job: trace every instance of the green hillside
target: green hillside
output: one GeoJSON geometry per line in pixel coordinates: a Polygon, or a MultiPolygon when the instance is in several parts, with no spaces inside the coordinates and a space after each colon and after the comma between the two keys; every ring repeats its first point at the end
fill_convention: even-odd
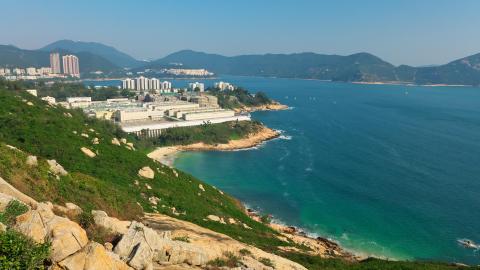
{"type": "Polygon", "coordinates": [[[148,64],[144,68],[160,68],[170,63],[182,63],[185,67],[196,68],[205,68],[218,74],[291,78],[314,79],[350,82],[396,82],[422,84],[445,84],[480,85],[480,54],[470,56],[440,66],[430,67],[414,67],[403,65],[397,67],[372,54],[366,53],[359,53],[346,56],[311,53],[277,54],[251,55],[244,55],[228,57],[216,54],[210,54],[188,50],[183,50],[172,54],[148,64]]]}
{"type": "Polygon", "coordinates": [[[72,202],[86,210],[93,209],[103,209],[111,215],[124,219],[132,219],[139,218],[143,212],[158,212],[195,223],[207,228],[226,234],[238,240],[284,256],[301,263],[311,269],[458,269],[444,264],[416,263],[393,263],[377,260],[358,263],[348,263],[342,260],[326,259],[307,255],[281,251],[278,246],[295,246],[305,251],[305,247],[277,238],[278,233],[261,223],[251,220],[243,211],[235,199],[185,173],[173,169],[150,160],[143,151],[128,149],[126,144],[116,145],[111,143],[113,138],[125,138],[131,142],[136,142],[110,123],[87,118],[81,111],[68,110],[57,106],[52,106],[18,89],[16,90],[0,90],[0,176],[28,195],[40,201],[47,200],[57,203],[72,202]],[[247,225],[251,230],[239,224],[224,224],[208,221],[205,217],[211,214],[227,218],[231,217],[247,225]],[[62,176],[51,174],[47,160],[55,159],[69,174],[62,176]],[[138,170],[147,165],[155,171],[154,179],[148,179],[138,176],[138,170]],[[36,155],[38,159],[38,166],[29,166],[26,161],[29,155],[36,155]],[[85,155],[79,148],[86,147],[98,154],[92,158],[85,155]],[[156,196],[159,200],[157,208],[148,200],[156,196]],[[99,144],[94,144],[95,138],[99,139],[99,144]],[[206,191],[201,191],[200,183],[206,191]],[[9,146],[13,146],[20,150],[13,149],[9,146]]]}

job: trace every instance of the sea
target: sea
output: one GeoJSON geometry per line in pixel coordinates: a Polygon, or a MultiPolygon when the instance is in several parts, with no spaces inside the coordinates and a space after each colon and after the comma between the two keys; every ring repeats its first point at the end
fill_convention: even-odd
{"type": "MultiPolygon", "coordinates": [[[[252,118],[282,132],[279,138],[247,150],[224,152],[182,152],[174,160],[174,166],[195,176],[237,197],[249,207],[273,216],[277,222],[296,226],[315,236],[327,237],[339,243],[346,249],[359,254],[402,260],[437,260],[470,264],[480,264],[480,255],[477,250],[465,248],[457,242],[460,238],[480,242],[480,88],[466,87],[435,87],[392,85],[374,85],[328,82],[312,80],[226,76],[202,81],[209,85],[220,80],[227,81],[254,92],[263,91],[276,100],[291,107],[287,111],[254,112],[252,118]]],[[[174,87],[182,87],[190,81],[173,80],[174,87]]]]}

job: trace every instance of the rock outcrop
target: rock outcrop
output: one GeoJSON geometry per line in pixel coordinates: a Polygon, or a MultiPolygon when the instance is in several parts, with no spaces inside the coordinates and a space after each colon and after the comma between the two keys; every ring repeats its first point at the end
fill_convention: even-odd
{"type": "Polygon", "coordinates": [[[131,223],[130,221],[122,221],[118,219],[113,217],[109,217],[106,212],[98,210],[93,210],[92,213],[94,220],[95,224],[104,228],[116,234],[125,234],[127,233],[131,223]]]}
{"type": "Polygon", "coordinates": [[[115,145],[120,146],[121,145],[120,141],[116,138],[113,138],[111,142],[114,146],[115,145]]]}
{"type": "Polygon", "coordinates": [[[30,206],[36,206],[37,202],[33,199],[19,191],[7,182],[2,178],[0,176],[0,193],[4,195],[8,195],[30,206]]]}
{"type": "Polygon", "coordinates": [[[91,158],[92,158],[96,157],[96,155],[93,151],[88,148],[84,147],[82,147],[81,150],[85,155],[91,158]]]}
{"type": "Polygon", "coordinates": [[[26,164],[30,166],[34,167],[38,165],[38,161],[36,156],[29,155],[26,160],[26,164]]]}
{"type": "Polygon", "coordinates": [[[54,174],[63,176],[68,174],[68,172],[55,160],[47,160],[47,164],[48,163],[50,167],[50,171],[54,174]]]}
{"type": "Polygon", "coordinates": [[[183,242],[170,240],[167,234],[160,235],[154,230],[145,226],[141,223],[133,221],[128,231],[122,238],[113,251],[128,263],[127,264],[136,269],[151,269],[153,263],[161,264],[166,263],[172,264],[187,263],[191,265],[205,265],[208,260],[206,253],[202,248],[183,242]]]}
{"type": "Polygon", "coordinates": [[[83,248],[83,249],[59,262],[58,264],[65,269],[70,270],[125,270],[132,269],[116,255],[106,250],[103,246],[99,244],[94,242],[90,242],[90,243],[83,248]]]}
{"type": "Polygon", "coordinates": [[[43,243],[47,241],[51,242],[51,257],[53,261],[60,261],[81,249],[87,244],[88,240],[86,233],[78,224],[63,217],[56,216],[51,209],[51,205],[43,203],[39,203],[36,208],[25,213],[17,217],[14,229],[31,238],[38,243],[43,243]]]}
{"type": "Polygon", "coordinates": [[[145,178],[152,179],[153,179],[155,174],[153,170],[150,167],[146,166],[145,166],[138,171],[138,175],[145,178]]]}

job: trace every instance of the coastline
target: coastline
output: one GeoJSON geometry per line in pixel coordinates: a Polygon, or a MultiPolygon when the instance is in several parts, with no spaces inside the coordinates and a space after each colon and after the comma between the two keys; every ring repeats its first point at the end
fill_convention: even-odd
{"type": "MultiPolygon", "coordinates": [[[[251,148],[259,145],[265,142],[279,137],[282,133],[267,127],[263,127],[260,131],[250,135],[246,138],[237,140],[232,140],[225,144],[210,145],[202,143],[198,143],[187,145],[183,145],[160,147],[156,149],[147,155],[150,158],[170,167],[173,167],[174,160],[179,152],[186,151],[232,151],[251,148]]],[[[330,239],[323,237],[318,237],[310,235],[306,232],[296,227],[287,225],[273,220],[267,225],[280,234],[279,238],[288,242],[292,241],[300,245],[304,245],[310,249],[307,254],[325,258],[332,257],[341,257],[350,261],[362,261],[370,256],[347,250],[338,243],[330,239]]],[[[261,216],[256,212],[243,205],[245,213],[252,219],[261,223],[261,216]]],[[[284,248],[284,251],[306,252],[294,247],[284,248]]],[[[282,105],[282,109],[288,106],[282,105]]]]}
{"type": "Polygon", "coordinates": [[[159,162],[168,166],[173,166],[173,162],[175,158],[177,153],[183,151],[231,151],[251,148],[257,146],[262,143],[269,140],[279,137],[281,133],[278,131],[271,129],[267,127],[262,127],[262,129],[255,133],[251,134],[247,137],[242,139],[236,140],[230,140],[229,143],[212,145],[203,143],[198,143],[186,145],[181,145],[161,147],[157,148],[153,151],[148,154],[147,156],[159,162]]]}

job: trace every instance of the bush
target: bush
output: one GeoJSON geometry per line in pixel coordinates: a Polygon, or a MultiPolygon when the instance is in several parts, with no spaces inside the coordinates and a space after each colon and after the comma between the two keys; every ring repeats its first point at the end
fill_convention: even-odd
{"type": "Polygon", "coordinates": [[[180,237],[175,237],[171,240],[177,241],[180,241],[189,243],[190,241],[188,236],[178,236],[180,237]]]}
{"type": "Polygon", "coordinates": [[[232,253],[230,252],[226,252],[224,253],[225,259],[216,258],[216,259],[209,262],[207,264],[211,266],[218,267],[227,267],[231,268],[236,267],[240,264],[240,259],[232,253]]]}
{"type": "Polygon", "coordinates": [[[42,269],[46,269],[46,264],[50,251],[50,244],[37,244],[25,236],[17,232],[8,229],[6,232],[0,234],[0,270],[21,270],[42,269]]]}
{"type": "Polygon", "coordinates": [[[260,258],[259,261],[260,262],[266,266],[268,266],[274,268],[275,268],[275,267],[273,263],[270,259],[266,258],[260,258]]]}
{"type": "Polygon", "coordinates": [[[0,221],[8,226],[12,226],[15,222],[15,218],[20,215],[25,213],[28,211],[28,207],[22,203],[16,200],[11,200],[8,204],[4,212],[0,214],[0,221]]]}

